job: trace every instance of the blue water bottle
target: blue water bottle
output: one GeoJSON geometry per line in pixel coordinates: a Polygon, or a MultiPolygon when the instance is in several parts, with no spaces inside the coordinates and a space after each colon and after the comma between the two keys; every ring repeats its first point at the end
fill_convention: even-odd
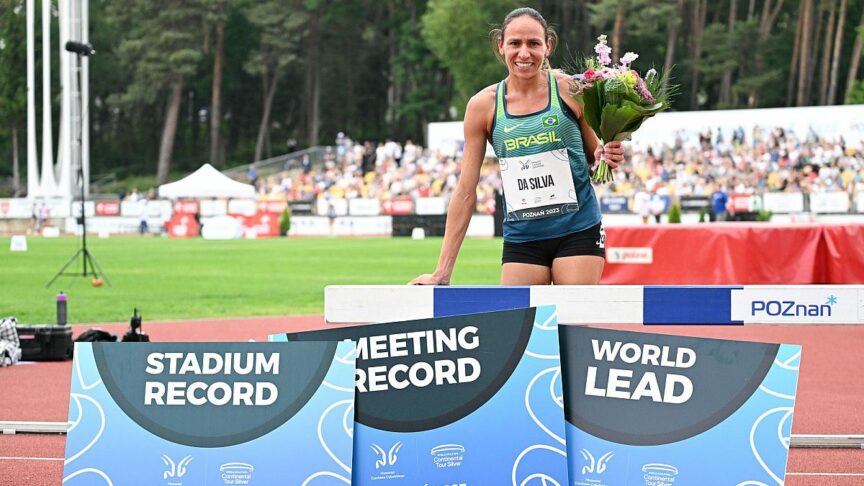
{"type": "Polygon", "coordinates": [[[67,296],[61,291],[56,297],[56,307],[57,325],[67,325],[67,296]]]}

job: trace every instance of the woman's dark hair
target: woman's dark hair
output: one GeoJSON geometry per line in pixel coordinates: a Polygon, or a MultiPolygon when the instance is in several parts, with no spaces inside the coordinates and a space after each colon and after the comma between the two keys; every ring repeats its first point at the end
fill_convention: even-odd
{"type": "MultiPolygon", "coordinates": [[[[554,28],[550,26],[538,11],[529,7],[522,7],[511,11],[505,18],[500,27],[490,31],[489,36],[491,46],[495,55],[501,62],[506,64],[505,60],[498,50],[498,43],[503,40],[507,26],[515,19],[523,16],[527,16],[535,20],[540,24],[544,31],[544,36],[546,41],[552,40],[552,48],[551,54],[557,46],[558,42],[558,35],[554,28]]],[[[548,57],[544,62],[543,69],[550,69],[548,57]]]]}

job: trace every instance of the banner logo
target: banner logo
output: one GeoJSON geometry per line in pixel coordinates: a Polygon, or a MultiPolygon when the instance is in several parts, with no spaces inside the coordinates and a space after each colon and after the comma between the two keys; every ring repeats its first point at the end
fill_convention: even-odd
{"type": "Polygon", "coordinates": [[[433,462],[437,468],[449,468],[461,466],[464,457],[465,447],[459,444],[442,444],[431,449],[430,453],[433,457],[433,462]]]}
{"type": "Polygon", "coordinates": [[[653,249],[649,247],[611,247],[607,249],[607,262],[612,263],[641,264],[649,264],[653,263],[653,249]]]}
{"type": "Polygon", "coordinates": [[[393,468],[396,464],[398,460],[398,453],[404,444],[400,441],[392,445],[389,450],[385,452],[384,448],[377,444],[373,443],[371,447],[375,454],[375,472],[371,475],[370,479],[374,481],[380,480],[403,479],[407,476],[393,468]]]}
{"type": "Polygon", "coordinates": [[[673,486],[679,471],[675,466],[659,463],[652,463],[643,465],[642,470],[644,474],[645,486],[673,486]]]}
{"type": "Polygon", "coordinates": [[[754,287],[731,290],[731,319],[748,323],[757,322],[774,323],[852,323],[864,321],[864,291],[855,288],[807,286],[789,289],[779,288],[766,288],[754,287]]]}
{"type": "Polygon", "coordinates": [[[596,461],[591,452],[584,448],[579,451],[587,463],[582,469],[582,474],[590,473],[601,474],[606,471],[608,462],[614,457],[614,452],[610,451],[605,453],[598,459],[596,461]]]}
{"type": "Polygon", "coordinates": [[[371,447],[378,457],[375,462],[375,468],[378,469],[385,466],[391,466],[395,465],[398,459],[397,455],[403,444],[400,440],[390,448],[389,452],[385,452],[383,448],[377,444],[373,443],[371,447]]]}
{"type": "MultiPolygon", "coordinates": [[[[187,470],[186,468],[193,459],[191,455],[188,455],[182,459],[177,464],[173,459],[162,453],[161,458],[166,467],[166,469],[163,474],[163,479],[174,478],[181,478],[186,475],[187,470]]],[[[169,484],[183,484],[181,483],[173,483],[169,482],[169,484]]]]}
{"type": "Polygon", "coordinates": [[[222,464],[219,468],[224,485],[248,485],[251,481],[254,468],[251,464],[240,462],[231,462],[222,464]]]}
{"type": "Polygon", "coordinates": [[[817,304],[802,302],[794,300],[754,300],[751,304],[751,316],[755,317],[765,315],[772,316],[795,317],[832,317],[832,307],[838,303],[838,297],[832,294],[827,297],[826,301],[822,304],[817,304]]]}

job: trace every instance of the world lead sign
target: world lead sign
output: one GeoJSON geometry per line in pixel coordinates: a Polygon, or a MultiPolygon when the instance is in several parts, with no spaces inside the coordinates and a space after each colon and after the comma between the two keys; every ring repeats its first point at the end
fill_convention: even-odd
{"type": "Polygon", "coordinates": [[[801,350],[801,346],[707,339],[567,326],[560,326],[569,475],[573,486],[668,486],[698,484],[782,484],[785,473],[801,350]]]}

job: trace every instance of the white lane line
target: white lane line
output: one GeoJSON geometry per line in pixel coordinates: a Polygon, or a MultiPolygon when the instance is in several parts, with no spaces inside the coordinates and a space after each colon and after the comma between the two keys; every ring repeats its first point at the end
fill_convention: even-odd
{"type": "MultiPolygon", "coordinates": [[[[787,472],[785,476],[835,476],[864,477],[864,473],[842,473],[820,472],[787,472]]],[[[65,458],[35,457],[6,457],[0,456],[0,460],[21,460],[44,461],[63,461],[65,458]]]]}
{"type": "Polygon", "coordinates": [[[65,458],[60,458],[38,457],[0,457],[0,460],[23,460],[46,461],[63,461],[65,458]]]}
{"type": "Polygon", "coordinates": [[[786,473],[786,476],[848,476],[855,477],[860,476],[864,477],[864,473],[835,473],[803,472],[797,473],[793,472],[789,472],[791,473],[786,473]]]}

